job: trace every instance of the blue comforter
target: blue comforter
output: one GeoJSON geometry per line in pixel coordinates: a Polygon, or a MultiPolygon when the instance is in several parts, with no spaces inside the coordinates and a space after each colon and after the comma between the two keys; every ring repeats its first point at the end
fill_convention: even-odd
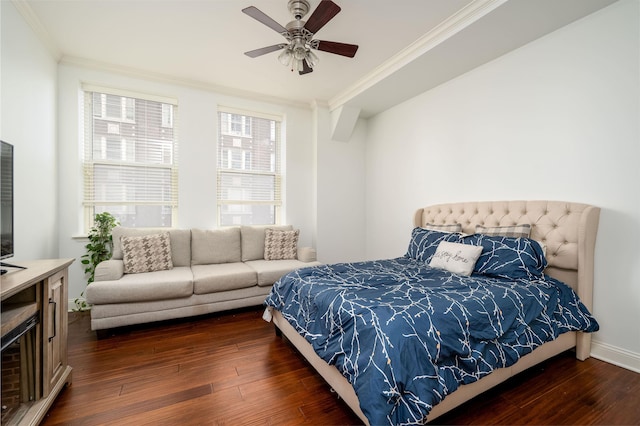
{"type": "Polygon", "coordinates": [[[391,424],[420,424],[432,408],[461,384],[474,382],[498,368],[509,366],[541,344],[571,330],[596,331],[599,326],[569,286],[546,276],[535,281],[490,277],[478,274],[464,277],[426,266],[424,262],[403,257],[394,259],[366,262],[325,265],[297,270],[282,277],[273,287],[265,303],[278,310],[313,347],[318,355],[330,364],[335,365],[354,387],[364,413],[372,425],[391,424]]]}

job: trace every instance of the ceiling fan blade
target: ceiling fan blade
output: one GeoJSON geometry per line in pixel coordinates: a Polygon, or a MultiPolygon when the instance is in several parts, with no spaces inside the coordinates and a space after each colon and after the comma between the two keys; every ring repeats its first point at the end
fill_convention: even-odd
{"type": "Polygon", "coordinates": [[[335,42],[328,41],[318,40],[317,50],[319,50],[352,58],[354,57],[357,51],[359,46],[357,45],[335,42]]]}
{"type": "Polygon", "coordinates": [[[246,14],[281,34],[287,32],[286,28],[281,25],[277,22],[255,7],[251,6],[241,10],[246,14]]]}
{"type": "Polygon", "coordinates": [[[288,45],[286,44],[276,44],[278,45],[274,45],[257,49],[250,51],[245,52],[245,56],[246,55],[250,57],[253,58],[282,49],[288,45]]]}
{"type": "Polygon", "coordinates": [[[313,34],[317,32],[338,13],[342,10],[338,5],[333,2],[329,0],[322,0],[316,8],[305,24],[305,28],[313,34]]]}
{"type": "Polygon", "coordinates": [[[299,71],[299,75],[302,75],[307,74],[313,72],[313,68],[311,68],[308,64],[306,59],[304,60],[303,61],[303,70],[299,71]]]}

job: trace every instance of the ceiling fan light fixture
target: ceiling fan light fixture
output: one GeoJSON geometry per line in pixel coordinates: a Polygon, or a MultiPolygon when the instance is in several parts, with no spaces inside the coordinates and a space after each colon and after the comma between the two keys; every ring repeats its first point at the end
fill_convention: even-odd
{"type": "Polygon", "coordinates": [[[305,44],[302,40],[298,39],[296,39],[293,44],[291,48],[293,55],[296,60],[302,60],[306,58],[308,49],[306,48],[305,44]]]}
{"type": "Polygon", "coordinates": [[[307,53],[306,60],[310,68],[315,68],[319,62],[319,57],[313,52],[309,49],[307,49],[307,53]]]}
{"type": "Polygon", "coordinates": [[[292,59],[293,56],[291,52],[290,47],[287,47],[279,54],[278,59],[281,64],[288,67],[291,63],[292,59]]]}

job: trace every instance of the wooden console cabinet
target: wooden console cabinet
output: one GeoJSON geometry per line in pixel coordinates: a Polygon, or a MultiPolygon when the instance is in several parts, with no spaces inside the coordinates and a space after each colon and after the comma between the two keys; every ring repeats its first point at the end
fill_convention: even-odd
{"type": "Polygon", "coordinates": [[[14,415],[1,423],[11,425],[38,425],[62,388],[71,382],[72,369],[67,363],[68,301],[68,267],[75,259],[48,259],[43,260],[19,262],[27,269],[19,270],[9,268],[11,272],[1,276],[1,305],[2,335],[9,331],[12,324],[20,324],[20,318],[30,317],[36,312],[38,322],[30,342],[23,345],[20,350],[30,354],[20,353],[21,357],[29,359],[30,365],[34,365],[33,373],[36,378],[29,383],[20,383],[23,395],[22,400],[14,415]]]}

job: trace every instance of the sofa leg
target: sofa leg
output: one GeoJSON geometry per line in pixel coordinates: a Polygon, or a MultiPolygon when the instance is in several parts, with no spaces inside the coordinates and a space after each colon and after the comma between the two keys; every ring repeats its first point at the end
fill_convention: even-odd
{"type": "Polygon", "coordinates": [[[96,334],[97,340],[102,340],[110,336],[109,329],[98,329],[100,330],[96,330],[96,334]]]}

